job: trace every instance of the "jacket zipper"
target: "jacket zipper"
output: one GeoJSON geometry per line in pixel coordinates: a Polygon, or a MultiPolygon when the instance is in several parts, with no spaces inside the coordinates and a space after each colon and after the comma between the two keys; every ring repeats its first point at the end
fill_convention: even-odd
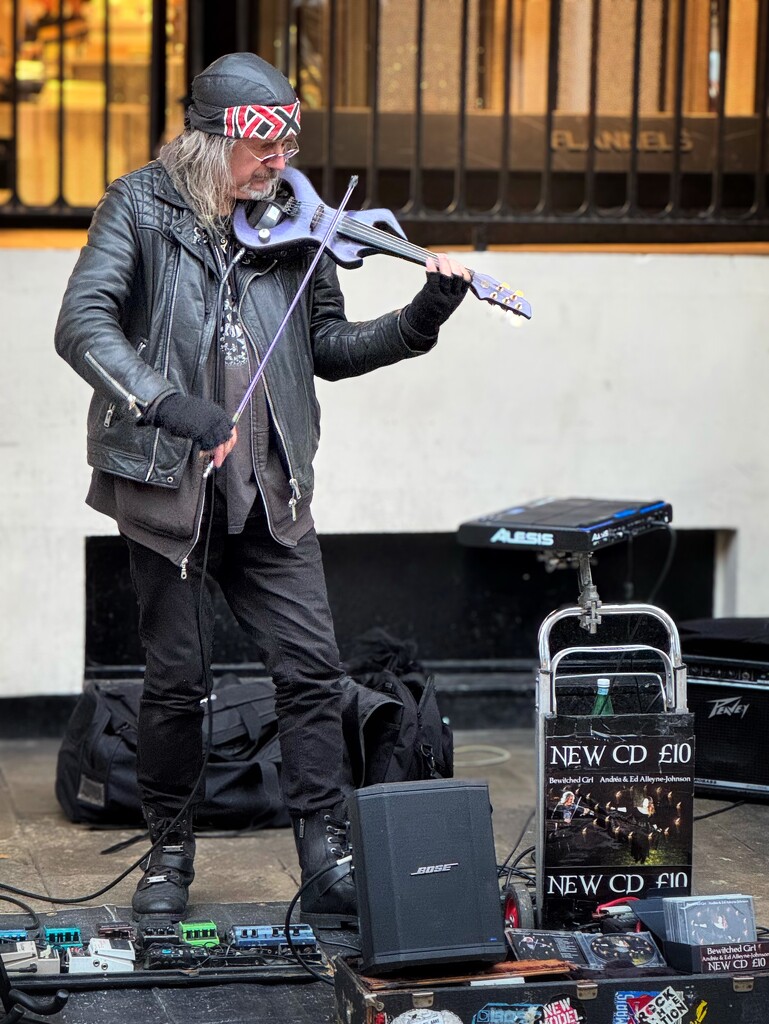
{"type": "MultiPolygon", "coordinates": [[[[108,407],[104,418],[103,425],[105,428],[109,428],[113,419],[117,403],[112,401],[108,407]]],[[[147,346],[147,341],[141,341],[136,350],[137,355],[140,355],[147,346]]]]}
{"type": "Polygon", "coordinates": [[[196,527],[192,543],[186,554],[183,558],[180,564],[180,576],[182,580],[187,580],[187,569],[189,558],[199,539],[205,503],[205,495],[206,483],[203,479],[202,484],[203,489],[200,504],[200,509],[197,518],[196,527]]]}
{"type": "MultiPolygon", "coordinates": [[[[180,576],[182,580],[188,579],[187,567],[189,562],[189,558],[199,539],[205,503],[205,481],[204,479],[202,497],[193,542],[180,564],[180,576]]],[[[170,358],[170,320],[167,338],[166,358],[164,364],[164,370],[166,374],[170,358]]],[[[225,269],[222,265],[221,255],[216,244],[213,245],[216,261],[222,276],[225,269]]],[[[212,343],[216,343],[217,331],[221,329],[221,324],[214,323],[212,331],[212,343]]],[[[177,272],[174,283],[174,303],[177,288],[179,268],[177,263],[177,272]]],[[[195,376],[197,373],[197,365],[194,371],[195,376]]],[[[218,352],[215,358],[219,358],[218,352]]]]}
{"type": "MultiPolygon", "coordinates": [[[[168,325],[164,342],[165,346],[163,365],[163,376],[168,380],[168,372],[170,361],[170,337],[179,279],[180,269],[179,259],[177,253],[177,258],[171,298],[168,325]]],[[[155,466],[160,434],[160,429],[156,428],[151,457],[147,473],[145,477],[145,482],[148,482],[154,470],[155,466]]]]}
{"type": "MultiPolygon", "coordinates": [[[[248,407],[249,413],[250,439],[249,437],[254,476],[261,499],[265,514],[270,535],[276,540],[271,519],[269,506],[255,462],[255,456],[253,442],[253,430],[254,426],[253,411],[253,403],[249,402],[248,407]]],[[[250,353],[247,345],[247,355],[249,375],[251,375],[251,362],[250,353]]],[[[241,320],[241,326],[250,345],[254,345],[244,327],[241,320]]],[[[258,358],[258,350],[254,349],[258,358]]],[[[238,310],[238,316],[240,320],[240,315],[238,310]]]]}
{"type": "Polygon", "coordinates": [[[138,419],[141,415],[141,410],[137,397],[132,394],[103,367],[95,358],[89,349],[84,355],[84,359],[119,395],[125,399],[129,410],[135,414],[138,419]]]}
{"type": "MultiPolygon", "coordinates": [[[[269,508],[254,458],[253,439],[253,429],[254,425],[253,414],[253,403],[249,402],[248,406],[249,416],[250,438],[249,437],[253,472],[267,520],[268,530],[271,536],[275,539],[269,508]]],[[[237,317],[247,341],[246,350],[249,379],[253,377],[249,345],[259,362],[259,352],[251,337],[248,333],[242,320],[241,311],[241,299],[237,305],[237,317]]],[[[223,276],[225,270],[221,255],[216,247],[217,258],[220,264],[220,268],[223,276]]],[[[259,272],[255,272],[248,278],[245,287],[257,276],[261,276],[259,272]]]]}
{"type": "MultiPolygon", "coordinates": [[[[262,375],[266,396],[276,430],[281,443],[289,473],[289,483],[292,495],[288,503],[293,521],[297,521],[297,504],[302,496],[294,471],[283,431],[277,416],[267,380],[265,371],[262,375]]],[[[245,284],[241,297],[238,303],[238,318],[248,339],[254,350],[261,359],[258,347],[249,333],[246,327],[241,314],[242,302],[248,287],[255,278],[262,275],[258,273],[254,273],[245,284]]]]}

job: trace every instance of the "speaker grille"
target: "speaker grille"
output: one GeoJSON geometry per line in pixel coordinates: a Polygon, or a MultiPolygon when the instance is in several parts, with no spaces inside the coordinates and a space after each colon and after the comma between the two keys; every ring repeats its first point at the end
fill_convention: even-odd
{"type": "Polygon", "coordinates": [[[752,787],[765,788],[769,796],[769,760],[765,757],[766,739],[769,734],[769,684],[755,684],[737,680],[712,680],[690,677],[688,681],[688,704],[695,717],[695,783],[719,781],[739,789],[740,784],[748,784],[752,787]]]}
{"type": "Polygon", "coordinates": [[[436,780],[427,782],[397,783],[368,787],[355,793],[351,806],[353,860],[358,897],[364,970],[392,970],[432,963],[481,960],[494,962],[505,957],[502,915],[487,784],[466,780],[436,780]]]}

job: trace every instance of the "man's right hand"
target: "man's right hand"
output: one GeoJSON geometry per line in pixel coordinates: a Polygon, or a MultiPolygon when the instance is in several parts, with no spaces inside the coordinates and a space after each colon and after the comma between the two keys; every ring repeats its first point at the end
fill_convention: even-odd
{"type": "Polygon", "coordinates": [[[230,438],[223,444],[219,445],[210,452],[205,452],[202,454],[209,454],[215,468],[220,468],[228,454],[231,452],[237,442],[237,428],[233,426],[230,438]]]}
{"type": "Polygon", "coordinates": [[[153,426],[161,428],[176,436],[190,439],[198,445],[201,451],[213,453],[214,461],[218,468],[232,449],[237,439],[237,432],[223,409],[217,404],[206,399],[175,393],[164,397],[155,408],[150,408],[144,416],[145,422],[153,426]]]}

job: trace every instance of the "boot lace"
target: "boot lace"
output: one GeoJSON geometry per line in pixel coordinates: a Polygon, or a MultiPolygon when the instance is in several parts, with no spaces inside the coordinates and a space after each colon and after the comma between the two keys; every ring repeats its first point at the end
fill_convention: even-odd
{"type": "Polygon", "coordinates": [[[348,832],[349,822],[330,814],[325,814],[324,819],[327,835],[326,840],[329,844],[332,853],[339,859],[343,858],[351,853],[351,846],[348,832]]]}

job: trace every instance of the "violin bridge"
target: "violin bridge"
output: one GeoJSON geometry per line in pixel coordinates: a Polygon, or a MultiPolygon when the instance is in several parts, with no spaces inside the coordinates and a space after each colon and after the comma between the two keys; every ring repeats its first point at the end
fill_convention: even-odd
{"type": "Polygon", "coordinates": [[[320,204],[316,209],[310,224],[310,230],[313,231],[317,228],[322,218],[325,208],[323,204],[320,204]]]}

